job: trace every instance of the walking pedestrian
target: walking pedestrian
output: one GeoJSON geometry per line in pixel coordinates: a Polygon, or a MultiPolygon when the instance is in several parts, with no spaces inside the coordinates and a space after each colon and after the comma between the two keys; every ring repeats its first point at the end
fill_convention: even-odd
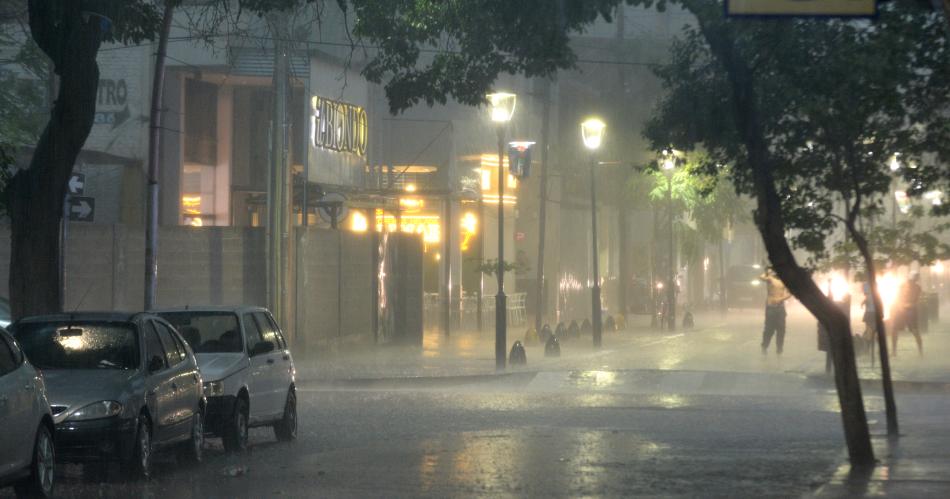
{"type": "Polygon", "coordinates": [[[781,355],[783,351],[786,328],[786,312],[784,302],[792,296],[787,289],[770,267],[760,276],[760,280],[764,281],[767,287],[767,297],[765,311],[765,323],[761,347],[762,353],[766,354],[774,334],[776,341],[776,354],[781,355]]]}
{"type": "Polygon", "coordinates": [[[893,315],[895,319],[895,325],[892,329],[892,355],[897,357],[897,345],[899,333],[906,328],[914,335],[917,345],[919,354],[923,356],[922,344],[922,340],[919,329],[918,320],[918,305],[921,292],[921,288],[918,283],[919,277],[919,273],[913,273],[907,281],[901,286],[893,315]]]}

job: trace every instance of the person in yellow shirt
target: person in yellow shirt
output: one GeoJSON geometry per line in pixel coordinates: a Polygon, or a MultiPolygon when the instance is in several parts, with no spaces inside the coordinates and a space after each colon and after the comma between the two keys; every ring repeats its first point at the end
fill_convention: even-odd
{"type": "Polygon", "coordinates": [[[776,351],[778,355],[782,355],[786,328],[786,313],[784,302],[792,296],[787,289],[770,267],[759,278],[766,283],[767,291],[767,297],[765,311],[765,323],[761,347],[762,353],[766,354],[773,335],[776,339],[776,351]]]}

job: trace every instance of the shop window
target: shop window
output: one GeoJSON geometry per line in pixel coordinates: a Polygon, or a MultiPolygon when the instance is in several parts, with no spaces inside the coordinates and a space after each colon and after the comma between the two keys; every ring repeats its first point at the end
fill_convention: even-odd
{"type": "Polygon", "coordinates": [[[198,80],[187,79],[185,91],[185,141],[184,154],[186,162],[207,165],[213,165],[217,163],[217,115],[218,89],[216,85],[198,80]]]}

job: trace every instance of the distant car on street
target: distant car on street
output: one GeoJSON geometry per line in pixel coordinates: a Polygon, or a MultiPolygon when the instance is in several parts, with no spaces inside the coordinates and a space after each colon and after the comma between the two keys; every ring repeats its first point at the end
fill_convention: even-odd
{"type": "Polygon", "coordinates": [[[292,441],[297,437],[297,403],[295,389],[295,367],[286,341],[274,318],[267,309],[258,307],[189,307],[184,309],[163,310],[155,312],[175,326],[194,350],[204,379],[204,392],[207,398],[206,425],[213,434],[222,437],[225,449],[230,452],[243,451],[247,446],[248,427],[272,426],[277,440],[292,441]]]}
{"type": "Polygon", "coordinates": [[[204,402],[200,375],[192,350],[169,323],[157,316],[145,313],[83,312],[26,318],[13,324],[11,330],[32,364],[44,373],[56,431],[56,450],[61,459],[74,462],[119,461],[125,473],[144,478],[150,475],[154,451],[175,448],[186,461],[201,462],[204,438],[203,415],[204,402]]]}
{"type": "Polygon", "coordinates": [[[54,424],[42,376],[29,362],[13,338],[4,330],[0,328],[0,428],[0,487],[13,484],[17,496],[47,498],[53,495],[55,470],[54,424]]]}
{"type": "Polygon", "coordinates": [[[766,285],[760,278],[764,270],[758,265],[741,265],[728,267],[726,275],[726,294],[728,305],[732,307],[751,307],[764,306],[766,294],[766,285]]]}

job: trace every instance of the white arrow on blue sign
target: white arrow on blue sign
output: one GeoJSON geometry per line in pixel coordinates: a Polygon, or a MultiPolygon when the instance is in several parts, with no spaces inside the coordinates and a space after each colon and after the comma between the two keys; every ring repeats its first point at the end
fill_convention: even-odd
{"type": "Polygon", "coordinates": [[[85,175],[81,173],[75,173],[71,175],[68,183],[69,195],[81,195],[84,193],[85,175]]]}
{"type": "Polygon", "coordinates": [[[94,221],[95,205],[95,199],[91,197],[71,197],[69,200],[69,220],[73,221],[90,222],[94,221]]]}

